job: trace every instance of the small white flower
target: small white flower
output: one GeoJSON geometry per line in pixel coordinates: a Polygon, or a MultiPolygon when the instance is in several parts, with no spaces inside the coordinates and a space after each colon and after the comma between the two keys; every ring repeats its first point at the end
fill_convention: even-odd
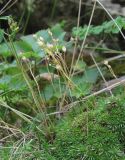
{"type": "Polygon", "coordinates": [[[54,39],[52,40],[56,43],[59,42],[59,39],[54,39]]]}
{"type": "Polygon", "coordinates": [[[70,41],[74,41],[74,38],[72,37],[71,36],[70,41]]]}
{"type": "Polygon", "coordinates": [[[63,53],[64,52],[66,52],[66,47],[64,45],[62,48],[63,53]]]}
{"type": "Polygon", "coordinates": [[[57,63],[56,68],[57,70],[61,70],[61,66],[58,64],[57,63]]]}
{"type": "Polygon", "coordinates": [[[39,46],[43,46],[44,44],[42,41],[38,40],[38,42],[37,42],[39,46]]]}
{"type": "Polygon", "coordinates": [[[37,38],[37,35],[35,34],[33,34],[33,38],[37,38]]]}
{"type": "Polygon", "coordinates": [[[108,61],[105,60],[104,63],[106,65],[108,65],[108,61]]]}
{"type": "Polygon", "coordinates": [[[50,29],[48,29],[48,33],[51,37],[52,35],[52,31],[51,33],[50,29]]]}
{"type": "Polygon", "coordinates": [[[26,61],[27,59],[24,55],[22,58],[23,61],[26,61]]]}
{"type": "Polygon", "coordinates": [[[18,53],[21,55],[24,53],[20,52],[18,53]]]}
{"type": "Polygon", "coordinates": [[[40,41],[44,41],[43,37],[39,37],[40,41]]]}
{"type": "Polygon", "coordinates": [[[22,60],[22,63],[29,63],[30,62],[29,59],[24,56],[23,56],[21,60],[22,60]]]}
{"type": "Polygon", "coordinates": [[[49,48],[53,48],[53,45],[49,43],[47,43],[47,47],[49,48]]]}

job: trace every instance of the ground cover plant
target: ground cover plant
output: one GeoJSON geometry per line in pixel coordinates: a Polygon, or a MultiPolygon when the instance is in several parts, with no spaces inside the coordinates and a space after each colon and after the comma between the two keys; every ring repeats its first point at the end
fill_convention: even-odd
{"type": "MultiPolygon", "coordinates": [[[[5,13],[15,3],[0,1],[3,6],[0,12],[0,160],[19,160],[26,159],[30,160],[34,159],[43,160],[105,160],[109,159],[114,160],[125,160],[125,114],[124,85],[125,80],[124,75],[124,52],[122,49],[121,42],[124,38],[125,20],[124,16],[112,16],[98,0],[91,3],[92,7],[92,11],[88,19],[89,23],[82,25],[80,24],[82,0],[78,1],[78,16],[76,26],[67,29],[68,23],[64,21],[53,23],[53,19],[56,12],[56,6],[59,2],[55,0],[52,7],[51,25],[47,27],[27,35],[25,34],[29,20],[35,9],[35,1],[27,1],[26,10],[19,19],[10,14],[3,15],[5,8],[5,13]],[[96,5],[101,7],[109,17],[99,24],[92,24],[93,17],[96,10],[96,5]],[[23,17],[27,13],[26,23],[23,21],[23,17]],[[21,24],[25,24],[23,29],[21,24]]],[[[19,2],[20,7],[25,4],[19,2]]]]}

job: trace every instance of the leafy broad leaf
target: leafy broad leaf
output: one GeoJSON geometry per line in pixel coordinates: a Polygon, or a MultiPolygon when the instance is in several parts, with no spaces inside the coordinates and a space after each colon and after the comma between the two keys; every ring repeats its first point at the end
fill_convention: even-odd
{"type": "MultiPolygon", "coordinates": [[[[91,35],[99,35],[104,33],[109,34],[116,34],[120,32],[120,29],[123,29],[121,28],[125,29],[125,18],[123,17],[119,17],[121,16],[117,17],[116,19],[110,21],[106,21],[100,25],[98,26],[92,26],[92,24],[89,28],[88,32],[88,36],[91,35]],[[115,23],[116,21],[116,25],[115,23]],[[119,25],[119,29],[118,27],[119,25]]],[[[80,40],[83,40],[87,30],[88,26],[85,25],[84,27],[74,27],[72,31],[73,36],[75,36],[79,37],[80,40]]]]}
{"type": "Polygon", "coordinates": [[[84,96],[88,94],[89,94],[92,88],[92,84],[85,82],[87,83],[80,83],[75,87],[71,90],[71,96],[73,96],[77,98],[81,98],[79,97],[84,96]]]}
{"type": "Polygon", "coordinates": [[[7,57],[15,54],[13,52],[12,45],[13,45],[16,52],[16,53],[20,54],[19,53],[29,52],[27,51],[32,51],[32,48],[26,43],[22,41],[16,41],[11,44],[10,42],[6,43],[2,43],[0,46],[0,55],[3,57],[7,57]]]}
{"type": "Polygon", "coordinates": [[[74,87],[71,91],[71,95],[76,97],[77,98],[82,97],[80,96],[84,96],[90,93],[93,87],[93,84],[96,83],[97,79],[99,75],[99,73],[97,69],[88,69],[87,71],[86,69],[84,73],[86,73],[82,76],[78,76],[78,75],[73,77],[72,80],[76,86],[74,86],[74,87]]]}
{"type": "Polygon", "coordinates": [[[40,57],[44,57],[45,55],[44,51],[41,49],[37,42],[37,40],[34,40],[36,39],[32,36],[34,35],[27,35],[29,36],[24,36],[21,38],[23,42],[25,42],[29,47],[30,45],[31,50],[30,51],[32,50],[37,53],[40,57]]]}
{"type": "Polygon", "coordinates": [[[65,91],[66,86],[64,85],[59,84],[59,82],[57,79],[54,84],[53,82],[53,86],[52,84],[48,84],[41,93],[43,96],[44,94],[45,99],[48,100],[52,99],[53,98],[61,98],[63,94],[65,91]]]}

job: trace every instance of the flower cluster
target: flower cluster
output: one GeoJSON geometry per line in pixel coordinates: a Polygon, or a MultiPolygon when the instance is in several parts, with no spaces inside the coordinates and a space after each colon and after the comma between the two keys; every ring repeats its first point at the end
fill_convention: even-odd
{"type": "Polygon", "coordinates": [[[39,36],[41,37],[37,37],[37,35],[33,35],[33,36],[37,41],[38,45],[42,48],[41,49],[45,51],[45,53],[49,55],[49,56],[53,56],[51,55],[55,53],[56,54],[57,54],[61,52],[65,52],[64,53],[66,52],[66,47],[64,46],[59,45],[59,39],[55,39],[53,36],[52,31],[51,33],[50,29],[48,29],[48,33],[51,38],[51,43],[45,41],[43,37],[39,36]]]}
{"type": "Polygon", "coordinates": [[[47,57],[47,60],[49,60],[51,56],[51,60],[52,64],[50,63],[49,62],[49,66],[53,66],[54,67],[59,71],[64,72],[63,69],[62,62],[63,60],[61,56],[61,53],[65,53],[66,52],[66,48],[65,46],[60,44],[59,41],[59,39],[55,38],[54,38],[53,34],[49,28],[48,31],[48,35],[50,36],[51,40],[51,42],[46,42],[46,40],[42,37],[40,36],[39,38],[37,35],[33,35],[33,36],[37,41],[37,43],[39,46],[45,53],[47,57]]]}

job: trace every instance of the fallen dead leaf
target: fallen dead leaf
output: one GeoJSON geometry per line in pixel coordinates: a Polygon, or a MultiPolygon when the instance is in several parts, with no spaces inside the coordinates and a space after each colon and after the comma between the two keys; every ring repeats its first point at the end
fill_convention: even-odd
{"type": "Polygon", "coordinates": [[[40,74],[35,77],[37,81],[41,80],[45,80],[50,82],[54,79],[58,79],[59,77],[59,75],[51,73],[44,73],[40,74]]]}

